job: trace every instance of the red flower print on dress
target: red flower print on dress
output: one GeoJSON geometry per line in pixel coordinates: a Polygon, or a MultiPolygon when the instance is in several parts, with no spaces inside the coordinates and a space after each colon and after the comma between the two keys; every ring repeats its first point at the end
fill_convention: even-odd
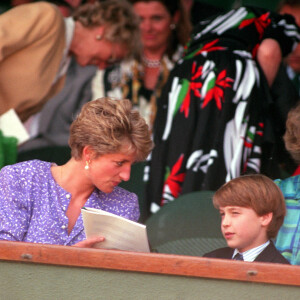
{"type": "Polygon", "coordinates": [[[224,50],[227,48],[220,46],[215,46],[216,43],[219,42],[219,39],[216,39],[203,45],[201,44],[200,48],[190,53],[183,58],[185,59],[189,59],[202,53],[216,51],[220,50],[224,50]]]}
{"type": "Polygon", "coordinates": [[[264,123],[260,122],[258,125],[258,128],[253,132],[250,130],[247,131],[246,137],[242,138],[244,139],[244,144],[245,148],[253,148],[254,143],[255,135],[257,135],[261,137],[263,136],[264,123]]]}
{"type": "Polygon", "coordinates": [[[261,39],[263,34],[266,27],[268,27],[271,22],[270,18],[269,17],[270,12],[267,12],[259,17],[247,19],[241,22],[239,28],[243,28],[252,24],[253,23],[254,23],[261,39]]]}
{"type": "Polygon", "coordinates": [[[227,71],[224,69],[218,74],[217,79],[213,78],[208,86],[213,86],[212,88],[208,90],[206,94],[203,102],[202,107],[203,108],[213,99],[215,99],[216,103],[218,109],[221,110],[222,106],[222,102],[224,102],[224,92],[225,88],[230,87],[231,87],[231,84],[234,80],[226,76],[227,71]]]}
{"type": "MultiPolygon", "coordinates": [[[[176,198],[178,197],[181,191],[181,185],[184,180],[186,173],[177,173],[179,172],[182,165],[183,160],[184,156],[182,153],[179,158],[172,168],[171,172],[168,174],[167,172],[167,177],[165,181],[163,190],[165,190],[165,188],[166,184],[169,188],[173,197],[176,198]]],[[[162,201],[161,206],[163,203],[162,201]]]]}
{"type": "Polygon", "coordinates": [[[201,98],[201,95],[199,90],[202,86],[202,83],[200,82],[194,82],[194,80],[195,80],[202,75],[203,66],[200,66],[197,70],[196,67],[196,63],[194,62],[192,66],[192,74],[193,74],[191,78],[192,81],[189,84],[188,89],[185,95],[185,97],[180,108],[180,112],[184,112],[185,119],[186,117],[187,119],[189,114],[191,91],[193,91],[195,96],[199,98],[201,98]]]}
{"type": "Polygon", "coordinates": [[[218,50],[224,50],[225,48],[226,47],[216,46],[215,45],[219,40],[220,39],[216,39],[214,40],[213,41],[203,45],[203,47],[197,51],[195,55],[197,55],[204,52],[210,52],[218,50]]]}

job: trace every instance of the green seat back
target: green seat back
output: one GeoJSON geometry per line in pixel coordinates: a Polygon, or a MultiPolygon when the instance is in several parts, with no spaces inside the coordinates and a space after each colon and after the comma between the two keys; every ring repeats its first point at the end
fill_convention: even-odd
{"type": "Polygon", "coordinates": [[[35,159],[38,159],[44,161],[56,163],[57,165],[61,165],[66,163],[71,157],[71,149],[67,146],[51,146],[47,147],[44,147],[30,150],[22,152],[19,153],[17,159],[19,162],[24,161],[35,159]]]}
{"type": "Polygon", "coordinates": [[[205,253],[221,247],[226,247],[226,242],[222,235],[220,225],[221,219],[219,213],[213,206],[212,201],[213,191],[198,191],[183,195],[162,207],[159,211],[151,216],[146,222],[149,241],[153,250],[162,253],[167,253],[198,256],[201,256],[205,253]]]}
{"type": "Polygon", "coordinates": [[[10,165],[16,163],[17,157],[17,146],[18,142],[17,138],[4,136],[1,130],[0,131],[0,169],[6,165],[10,165]]]}
{"type": "Polygon", "coordinates": [[[145,183],[143,180],[144,172],[144,168],[146,164],[146,162],[139,162],[132,165],[131,172],[130,180],[125,182],[121,182],[119,186],[127,190],[136,194],[137,194],[139,200],[140,212],[140,217],[139,222],[144,223],[148,216],[148,209],[147,205],[145,201],[145,183]]]}

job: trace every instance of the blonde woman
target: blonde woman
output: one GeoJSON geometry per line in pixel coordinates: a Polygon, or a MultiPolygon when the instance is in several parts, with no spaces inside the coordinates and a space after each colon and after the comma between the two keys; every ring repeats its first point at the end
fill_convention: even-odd
{"type": "Polygon", "coordinates": [[[85,237],[81,212],[82,207],[98,208],[121,216],[134,221],[138,221],[139,215],[138,199],[136,195],[117,186],[120,182],[129,180],[131,167],[134,162],[145,160],[152,148],[152,143],[148,127],[144,120],[139,113],[133,110],[129,100],[114,100],[107,98],[102,98],[85,104],[80,113],[71,126],[69,143],[72,151],[72,157],[66,164],[59,166],[52,163],[36,160],[27,161],[13,165],[4,167],[0,173],[0,239],[4,240],[90,247],[95,243],[103,241],[104,237],[86,240],[85,237]]]}

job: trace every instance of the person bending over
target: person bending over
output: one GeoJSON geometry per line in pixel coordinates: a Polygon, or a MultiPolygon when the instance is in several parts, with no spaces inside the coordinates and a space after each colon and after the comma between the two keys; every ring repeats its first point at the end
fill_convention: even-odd
{"type": "Polygon", "coordinates": [[[92,65],[104,68],[113,63],[140,51],[141,45],[139,31],[138,20],[131,6],[127,1],[115,0],[110,0],[91,4],[86,4],[77,8],[72,17],[64,18],[57,6],[43,1],[29,4],[19,5],[0,15],[0,80],[1,84],[0,95],[0,116],[9,110],[14,109],[23,123],[31,116],[41,110],[44,104],[61,90],[64,85],[65,77],[72,55],[81,66],[92,65]]]}

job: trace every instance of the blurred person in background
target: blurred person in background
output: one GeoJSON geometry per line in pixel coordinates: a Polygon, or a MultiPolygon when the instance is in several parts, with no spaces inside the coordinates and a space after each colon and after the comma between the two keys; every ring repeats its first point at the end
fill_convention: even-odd
{"type": "MultiPolygon", "coordinates": [[[[291,108],[294,107],[300,98],[300,44],[298,44],[292,53],[283,59],[274,82],[271,88],[271,92],[274,99],[278,100],[274,103],[278,106],[274,109],[277,128],[277,144],[280,145],[283,171],[285,176],[281,176],[280,178],[288,177],[292,175],[296,175],[300,174],[300,167],[297,168],[297,164],[292,158],[289,152],[285,148],[284,142],[282,138],[286,130],[286,125],[287,116],[291,108]]],[[[293,16],[297,25],[300,26],[300,0],[283,0],[279,2],[277,9],[278,13],[283,14],[289,14],[293,16]]]]}
{"type": "Polygon", "coordinates": [[[241,7],[199,22],[193,32],[183,59],[179,61],[172,71],[159,99],[156,117],[153,130],[155,147],[151,154],[149,182],[147,184],[146,200],[152,212],[156,211],[163,205],[185,193],[202,190],[215,190],[231,179],[247,173],[262,173],[275,179],[276,174],[273,167],[278,167],[272,110],[273,102],[270,91],[283,57],[287,56],[299,42],[300,32],[292,16],[288,15],[283,16],[260,8],[248,7],[241,7]]]}
{"type": "Polygon", "coordinates": [[[185,10],[181,0],[130,0],[136,13],[140,20],[141,39],[143,48],[141,57],[137,55],[133,60],[124,61],[120,64],[97,72],[92,84],[93,94],[93,98],[97,98],[102,96],[117,97],[123,97],[131,99],[134,107],[138,109],[151,128],[156,112],[156,99],[160,96],[161,90],[167,80],[170,71],[173,67],[175,62],[180,58],[183,52],[183,47],[187,41],[191,30],[191,26],[187,12],[185,10]]]}
{"type": "MultiPolygon", "coordinates": [[[[276,179],[275,182],[279,187],[284,195],[287,212],[283,224],[280,229],[275,242],[275,246],[290,263],[296,265],[300,265],[300,187],[300,175],[299,174],[283,179],[276,179]]],[[[300,101],[297,105],[290,110],[286,123],[286,131],[283,138],[287,150],[299,166],[300,164],[300,101]]]]}
{"type": "MultiPolygon", "coordinates": [[[[286,66],[286,70],[289,77],[292,81],[297,91],[299,99],[300,99],[300,44],[299,44],[294,51],[287,56],[284,60],[284,62],[286,66]]],[[[281,14],[289,14],[293,16],[298,26],[300,26],[300,0],[282,0],[284,1],[280,1],[278,7],[277,11],[281,14]]]]}

